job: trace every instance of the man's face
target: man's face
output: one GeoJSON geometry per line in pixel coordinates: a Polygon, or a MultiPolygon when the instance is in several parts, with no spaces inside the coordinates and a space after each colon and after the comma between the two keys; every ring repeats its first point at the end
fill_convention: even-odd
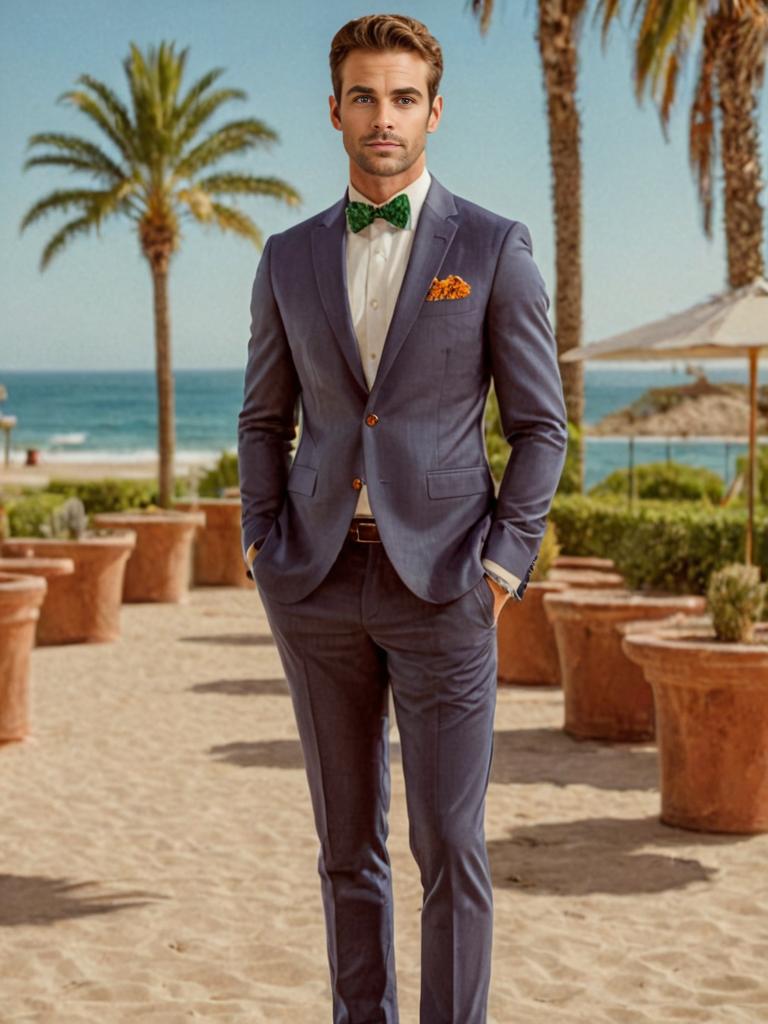
{"type": "Polygon", "coordinates": [[[437,96],[430,109],[427,86],[427,63],[416,53],[405,50],[371,51],[356,48],[348,54],[341,67],[341,93],[338,105],[333,96],[329,97],[331,120],[335,127],[343,133],[343,145],[351,160],[365,173],[389,178],[407,171],[419,158],[425,149],[427,133],[436,130],[442,111],[442,97],[437,96]]]}

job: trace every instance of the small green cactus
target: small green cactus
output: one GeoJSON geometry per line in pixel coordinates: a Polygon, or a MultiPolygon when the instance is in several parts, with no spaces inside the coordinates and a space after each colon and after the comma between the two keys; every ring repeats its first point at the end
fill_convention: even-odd
{"type": "Polygon", "coordinates": [[[85,532],[87,525],[87,517],[84,506],[81,500],[73,497],[66,500],[51,513],[50,530],[49,536],[60,539],[67,539],[76,540],[81,538],[85,532]]]}
{"type": "Polygon", "coordinates": [[[560,546],[558,542],[556,529],[554,521],[550,519],[547,523],[535,565],[530,578],[532,582],[540,582],[546,579],[553,564],[560,552],[560,546]]]}
{"type": "Polygon", "coordinates": [[[754,640],[754,626],[760,619],[765,597],[766,585],[760,582],[759,567],[733,563],[711,573],[707,591],[707,608],[711,615],[716,638],[724,642],[749,643],[754,640]]]}

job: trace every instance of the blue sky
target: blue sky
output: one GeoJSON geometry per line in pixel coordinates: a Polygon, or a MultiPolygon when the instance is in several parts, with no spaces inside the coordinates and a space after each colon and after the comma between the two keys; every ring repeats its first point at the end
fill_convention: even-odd
{"type": "MultiPolygon", "coordinates": [[[[224,106],[216,123],[252,114],[278,131],[281,143],[220,165],[288,179],[305,198],[298,211],[261,197],[242,201],[267,236],[296,223],[339,199],[347,182],[348,160],[326,111],[330,85],[327,57],[331,36],[345,21],[377,9],[343,0],[284,0],[279,4],[247,0],[134,0],[129,4],[91,0],[0,0],[0,231],[0,369],[152,368],[154,359],[150,278],[130,221],[113,221],[97,236],[78,239],[41,274],[37,268],[43,245],[65,219],[55,214],[19,235],[18,226],[25,209],[51,190],[88,182],[55,168],[22,169],[28,136],[39,131],[65,131],[102,141],[89,119],[55,99],[86,71],[127,96],[122,62],[131,40],[143,46],[166,39],[189,49],[188,84],[211,67],[226,68],[218,84],[245,89],[249,100],[224,106]]],[[[688,66],[671,127],[671,143],[664,142],[652,101],[636,105],[631,80],[631,46],[626,15],[602,53],[598,29],[588,21],[584,29],[579,97],[584,161],[584,339],[585,343],[688,306],[725,287],[725,263],[719,179],[714,241],[705,240],[687,155],[687,110],[696,68],[688,66]]],[[[530,226],[536,262],[554,296],[554,244],[544,96],[535,41],[535,0],[500,0],[489,36],[482,38],[464,0],[414,0],[394,9],[423,20],[443,46],[445,71],[440,90],[445,99],[443,121],[428,143],[428,167],[450,190],[530,226]]],[[[178,368],[243,366],[248,336],[250,290],[260,253],[248,242],[186,223],[183,246],[172,262],[170,290],[174,363],[178,368]]],[[[764,89],[761,106],[764,155],[768,115],[764,89]]]]}

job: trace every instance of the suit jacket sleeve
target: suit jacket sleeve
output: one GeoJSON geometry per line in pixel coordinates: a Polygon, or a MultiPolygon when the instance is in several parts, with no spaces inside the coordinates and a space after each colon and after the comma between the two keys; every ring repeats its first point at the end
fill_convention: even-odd
{"type": "Polygon", "coordinates": [[[499,489],[491,526],[482,554],[522,580],[516,596],[522,597],[538,553],[548,514],[564,464],[567,441],[567,419],[557,358],[557,346],[548,317],[549,300],[544,281],[533,258],[531,237],[526,224],[517,221],[510,227],[502,246],[489,299],[486,325],[490,349],[492,374],[499,405],[501,426],[512,449],[499,489]]]}
{"type": "Polygon", "coordinates": [[[272,238],[266,243],[252,288],[251,305],[251,327],[245,376],[243,405],[238,418],[238,457],[241,500],[242,545],[244,556],[252,542],[260,547],[282,506],[290,461],[292,442],[295,435],[297,402],[300,385],[272,287],[271,270],[272,238]]]}

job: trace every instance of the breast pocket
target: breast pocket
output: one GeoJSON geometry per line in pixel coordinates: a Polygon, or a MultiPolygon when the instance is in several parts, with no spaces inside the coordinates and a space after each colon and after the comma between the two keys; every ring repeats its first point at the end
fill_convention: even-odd
{"type": "Polygon", "coordinates": [[[427,301],[423,302],[419,314],[420,319],[431,319],[437,317],[460,317],[474,314],[479,315],[484,312],[484,307],[479,298],[469,297],[462,299],[427,301]]]}

